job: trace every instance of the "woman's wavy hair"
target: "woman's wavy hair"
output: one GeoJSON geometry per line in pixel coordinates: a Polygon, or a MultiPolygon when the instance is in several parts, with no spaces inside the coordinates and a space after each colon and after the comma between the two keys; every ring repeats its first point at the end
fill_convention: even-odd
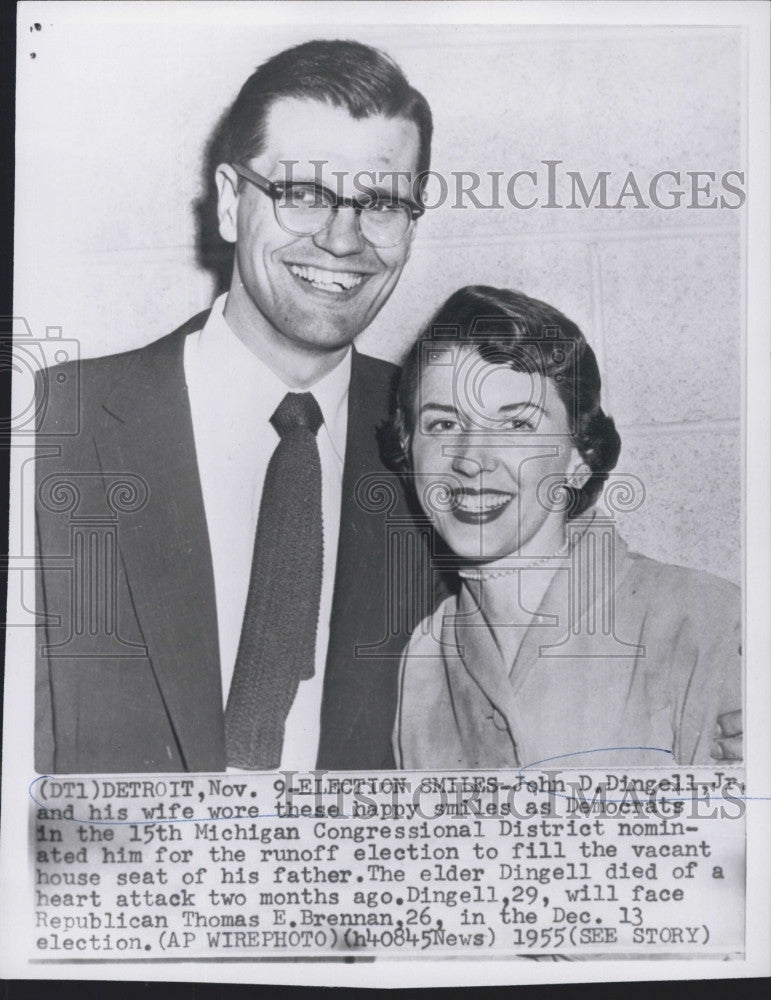
{"type": "Polygon", "coordinates": [[[393,467],[405,472],[411,469],[411,447],[415,426],[415,410],[418,399],[421,367],[428,355],[426,345],[447,346],[448,342],[472,347],[484,360],[542,376],[551,380],[568,414],[573,444],[591,471],[582,487],[565,486],[567,518],[577,517],[594,504],[619,457],[621,441],[612,418],[606,415],[601,406],[601,378],[595,354],[578,326],[553,307],[516,291],[472,284],[459,289],[443,304],[421,332],[404,363],[398,388],[395,414],[383,433],[384,448],[393,467]]]}

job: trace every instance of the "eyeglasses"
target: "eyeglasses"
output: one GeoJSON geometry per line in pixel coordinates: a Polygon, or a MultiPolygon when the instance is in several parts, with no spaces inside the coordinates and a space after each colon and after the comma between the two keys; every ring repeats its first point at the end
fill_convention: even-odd
{"type": "Polygon", "coordinates": [[[417,219],[424,214],[424,207],[406,201],[385,197],[376,193],[353,198],[340,197],[324,186],[311,182],[273,182],[242,164],[232,164],[233,168],[239,176],[253,184],[272,199],[277,222],[285,231],[298,236],[312,236],[327,228],[340,207],[351,207],[357,213],[362,237],[374,247],[384,248],[396,246],[404,240],[417,219]]]}

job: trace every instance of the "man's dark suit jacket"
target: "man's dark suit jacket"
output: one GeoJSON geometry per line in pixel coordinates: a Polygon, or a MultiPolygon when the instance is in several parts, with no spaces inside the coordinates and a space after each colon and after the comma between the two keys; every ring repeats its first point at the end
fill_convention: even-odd
{"type": "MultiPolygon", "coordinates": [[[[40,376],[36,505],[40,571],[37,575],[36,767],[41,772],[222,771],[226,762],[214,579],[183,365],[184,336],[204,326],[206,312],[163,339],[133,352],[46,369],[40,376]]],[[[369,769],[393,767],[391,744],[400,651],[417,616],[429,612],[427,605],[406,615],[406,587],[397,581],[415,580],[416,561],[389,568],[387,532],[410,519],[398,479],[383,469],[375,432],[389,414],[397,369],[393,365],[353,352],[339,545],[329,647],[322,702],[319,769],[369,769]],[[388,484],[380,490],[372,476],[388,484]]]]}

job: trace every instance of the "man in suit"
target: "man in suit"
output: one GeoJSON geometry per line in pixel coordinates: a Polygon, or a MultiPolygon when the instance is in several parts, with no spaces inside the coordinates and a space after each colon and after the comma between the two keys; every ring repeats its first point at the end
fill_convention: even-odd
{"type": "Polygon", "coordinates": [[[422,209],[417,175],[428,169],[432,126],[429,106],[386,55],[359,43],[316,41],[282,52],[259,67],[242,88],[224,123],[226,152],[216,171],[220,234],[236,248],[230,290],[180,329],[138,351],[45,370],[40,376],[36,506],[40,567],[37,592],[36,767],[42,772],[219,771],[230,768],[365,769],[393,766],[390,747],[399,652],[415,616],[404,624],[404,587],[389,588],[386,519],[407,515],[405,501],[393,477],[379,490],[384,475],[375,434],[390,412],[395,367],[356,352],[352,341],[376,316],[400,279],[422,209]]]}

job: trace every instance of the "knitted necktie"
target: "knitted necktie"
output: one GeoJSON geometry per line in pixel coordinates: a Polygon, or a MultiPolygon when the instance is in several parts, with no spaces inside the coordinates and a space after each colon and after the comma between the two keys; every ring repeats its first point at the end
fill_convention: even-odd
{"type": "Polygon", "coordinates": [[[286,719],[301,681],[314,675],[315,646],[322,576],[323,538],[321,503],[321,469],[316,434],[324,418],[314,395],[287,393],[270,420],[281,438],[269,462],[263,488],[246,606],[236,662],[225,713],[225,727],[228,765],[251,769],[274,769],[280,765],[286,719]]]}

